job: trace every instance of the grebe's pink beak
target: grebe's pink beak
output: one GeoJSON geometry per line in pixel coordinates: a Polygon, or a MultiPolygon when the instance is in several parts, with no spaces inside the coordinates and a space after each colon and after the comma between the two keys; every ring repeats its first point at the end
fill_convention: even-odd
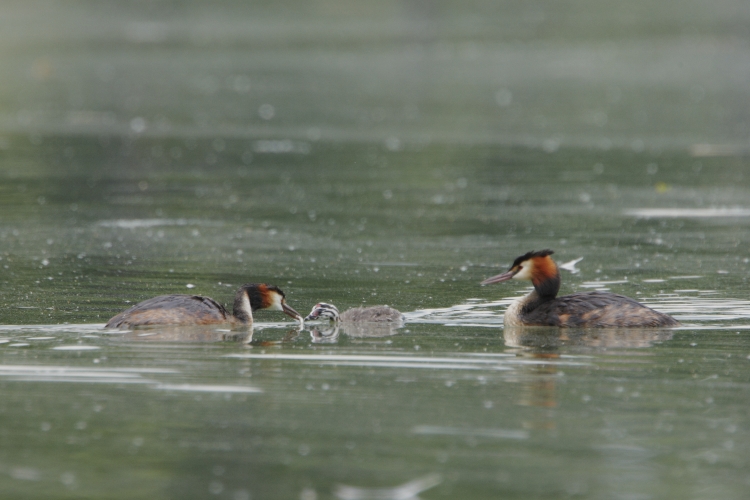
{"type": "Polygon", "coordinates": [[[517,272],[518,271],[510,270],[506,272],[489,278],[485,280],[480,283],[481,285],[485,285],[503,282],[512,279],[517,272]]]}
{"type": "Polygon", "coordinates": [[[301,315],[290,306],[288,305],[284,302],[282,302],[282,309],[284,313],[293,318],[301,323],[304,321],[301,315]]]}

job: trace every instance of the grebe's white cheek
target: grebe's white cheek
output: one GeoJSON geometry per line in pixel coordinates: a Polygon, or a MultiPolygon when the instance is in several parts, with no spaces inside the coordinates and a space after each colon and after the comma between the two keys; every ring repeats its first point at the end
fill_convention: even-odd
{"type": "Polygon", "coordinates": [[[281,296],[277,294],[273,294],[272,297],[272,302],[269,308],[267,309],[274,310],[278,310],[283,311],[283,306],[282,302],[283,300],[281,296]]]}
{"type": "Polygon", "coordinates": [[[532,271],[533,265],[528,261],[521,264],[521,270],[514,275],[512,279],[523,280],[532,280],[532,271]]]}

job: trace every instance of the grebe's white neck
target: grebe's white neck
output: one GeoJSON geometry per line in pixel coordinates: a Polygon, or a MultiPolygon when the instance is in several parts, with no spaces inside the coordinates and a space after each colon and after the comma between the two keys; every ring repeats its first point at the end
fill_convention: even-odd
{"type": "Polygon", "coordinates": [[[504,326],[524,326],[523,317],[524,315],[535,308],[543,302],[550,299],[546,299],[541,296],[536,289],[535,289],[526,295],[515,300],[509,305],[504,314],[504,326]]]}
{"type": "Polygon", "coordinates": [[[233,311],[234,317],[240,322],[244,324],[252,324],[253,320],[252,309],[249,296],[246,289],[241,289],[237,294],[234,304],[233,311]]]}

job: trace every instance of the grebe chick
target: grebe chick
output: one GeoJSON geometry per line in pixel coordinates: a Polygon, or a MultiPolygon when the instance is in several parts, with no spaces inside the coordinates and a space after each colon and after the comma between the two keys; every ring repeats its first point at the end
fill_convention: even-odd
{"type": "Polygon", "coordinates": [[[386,305],[381,306],[361,307],[350,309],[340,314],[338,310],[334,305],[326,303],[318,303],[313,308],[311,312],[304,320],[328,319],[332,322],[366,322],[389,323],[403,323],[403,315],[397,310],[386,305]]]}
{"type": "Polygon", "coordinates": [[[299,321],[303,321],[302,316],[287,304],[284,293],[276,286],[259,283],[249,283],[241,286],[236,293],[233,310],[231,314],[220,304],[208,297],[181,294],[157,296],[139,303],[120,313],[109,320],[104,328],[129,328],[141,326],[172,325],[203,325],[227,323],[245,325],[251,325],[253,320],[252,312],[261,309],[279,310],[299,321]]]}
{"type": "Polygon", "coordinates": [[[585,293],[578,293],[557,297],[561,281],[558,267],[549,256],[554,253],[551,249],[536,252],[532,251],[515,259],[510,269],[506,272],[484,280],[481,285],[503,282],[511,279],[530,280],[534,287],[534,291],[512,303],[506,310],[503,321],[506,326],[548,326],[590,328],[611,327],[665,327],[679,325],[679,322],[670,316],[647,307],[628,297],[611,293],[597,291],[585,293]]]}

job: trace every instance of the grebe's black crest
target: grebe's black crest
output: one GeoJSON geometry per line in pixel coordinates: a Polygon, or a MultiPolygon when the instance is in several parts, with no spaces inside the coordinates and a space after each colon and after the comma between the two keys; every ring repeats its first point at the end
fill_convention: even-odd
{"type": "Polygon", "coordinates": [[[628,297],[604,292],[575,293],[561,297],[556,297],[561,281],[558,267],[549,256],[554,253],[551,249],[529,252],[516,258],[508,271],[484,280],[481,284],[491,284],[515,279],[532,281],[534,291],[511,304],[506,311],[504,318],[506,326],[549,326],[586,328],[593,327],[658,327],[675,326],[680,324],[670,316],[647,307],[628,297]]]}
{"type": "Polygon", "coordinates": [[[516,258],[512,264],[511,268],[518,266],[523,262],[531,259],[535,257],[547,257],[555,253],[554,251],[549,249],[538,251],[530,251],[523,255],[516,258]]]}
{"type": "Polygon", "coordinates": [[[253,320],[252,311],[264,309],[279,310],[301,322],[303,317],[286,303],[284,293],[276,286],[260,283],[249,283],[241,286],[235,296],[233,312],[229,313],[223,306],[211,298],[195,295],[169,295],[159,296],[139,303],[111,318],[105,328],[129,328],[141,326],[172,325],[202,325],[226,323],[251,324],[253,320]]]}

